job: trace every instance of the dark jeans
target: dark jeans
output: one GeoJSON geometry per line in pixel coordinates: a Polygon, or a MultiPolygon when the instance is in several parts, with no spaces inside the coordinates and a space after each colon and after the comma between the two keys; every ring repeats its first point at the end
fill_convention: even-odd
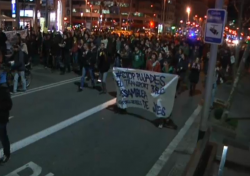
{"type": "Polygon", "coordinates": [[[190,83],[190,90],[189,94],[192,95],[195,93],[196,83],[190,83]]]}
{"type": "Polygon", "coordinates": [[[10,156],[10,144],[9,139],[7,133],[7,124],[0,124],[0,140],[2,144],[3,150],[5,156],[10,156]]]}

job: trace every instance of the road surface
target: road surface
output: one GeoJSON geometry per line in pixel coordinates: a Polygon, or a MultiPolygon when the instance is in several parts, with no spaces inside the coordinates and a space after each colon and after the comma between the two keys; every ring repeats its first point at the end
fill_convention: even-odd
{"type": "Polygon", "coordinates": [[[13,95],[14,108],[11,112],[11,118],[8,128],[8,132],[12,146],[13,153],[10,161],[3,166],[0,166],[0,176],[17,176],[16,173],[20,176],[31,176],[33,172],[38,176],[129,176],[145,176],[155,163],[179,131],[196,108],[200,99],[200,94],[190,98],[187,91],[178,96],[175,102],[172,118],[178,127],[178,130],[164,129],[156,128],[152,121],[156,118],[151,114],[144,110],[129,108],[127,114],[121,114],[117,113],[112,105],[115,101],[115,86],[111,73],[108,77],[107,82],[108,95],[100,95],[97,89],[85,88],[83,92],[78,92],[76,82],[80,78],[72,72],[62,76],[57,72],[53,73],[42,68],[36,68],[32,70],[33,76],[32,87],[25,93],[13,95]]]}

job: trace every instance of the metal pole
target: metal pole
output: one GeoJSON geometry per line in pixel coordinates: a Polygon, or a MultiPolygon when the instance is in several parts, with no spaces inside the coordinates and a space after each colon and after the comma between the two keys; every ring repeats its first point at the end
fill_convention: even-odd
{"type": "Polygon", "coordinates": [[[165,14],[166,10],[166,0],[164,0],[164,4],[163,17],[163,32],[164,34],[165,26],[165,18],[166,12],[165,14]]]}
{"type": "Polygon", "coordinates": [[[243,12],[244,4],[245,0],[243,0],[241,1],[240,14],[238,18],[238,25],[239,29],[237,38],[239,42],[236,47],[235,60],[233,71],[233,77],[235,78],[236,73],[237,71],[237,67],[238,63],[237,63],[239,59],[240,47],[241,45],[240,38],[242,30],[242,20],[243,12]]]}
{"type": "Polygon", "coordinates": [[[48,0],[46,0],[45,14],[45,19],[46,17],[45,21],[45,25],[47,29],[48,27],[48,19],[49,21],[48,14],[49,14],[48,11],[48,0]]]}
{"type": "Polygon", "coordinates": [[[20,21],[20,11],[19,4],[19,0],[16,0],[16,28],[19,29],[20,23],[19,25],[20,21]]]}
{"type": "Polygon", "coordinates": [[[70,0],[70,26],[72,29],[72,8],[73,10],[72,5],[72,0],[70,0]]]}
{"type": "MultiPolygon", "coordinates": [[[[204,136],[208,128],[207,126],[207,122],[210,114],[209,110],[210,108],[213,85],[215,82],[215,69],[217,57],[218,45],[212,44],[210,50],[210,54],[208,72],[207,79],[206,81],[205,96],[202,113],[201,119],[199,132],[198,137],[198,141],[202,139],[203,139],[204,136]]],[[[222,9],[224,4],[224,0],[216,0],[216,6],[214,6],[218,9],[222,9]]]]}

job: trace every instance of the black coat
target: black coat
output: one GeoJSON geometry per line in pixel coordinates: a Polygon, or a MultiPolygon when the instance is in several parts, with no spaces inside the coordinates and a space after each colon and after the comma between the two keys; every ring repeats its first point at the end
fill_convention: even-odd
{"type": "Polygon", "coordinates": [[[191,67],[191,69],[189,77],[190,82],[196,84],[199,82],[200,68],[201,67],[200,64],[197,63],[193,63],[191,67]]]}
{"type": "Polygon", "coordinates": [[[0,86],[0,124],[6,124],[9,120],[9,112],[12,108],[12,102],[11,97],[9,91],[7,87],[0,86]]]}
{"type": "Polygon", "coordinates": [[[90,51],[88,51],[87,54],[85,52],[81,53],[83,54],[80,61],[81,63],[79,64],[86,68],[89,67],[94,67],[95,61],[93,55],[94,54],[90,51]]]}
{"type": "Polygon", "coordinates": [[[107,51],[105,49],[101,49],[98,53],[98,63],[99,71],[102,73],[108,72],[108,71],[110,67],[110,61],[107,55],[107,51]]]}

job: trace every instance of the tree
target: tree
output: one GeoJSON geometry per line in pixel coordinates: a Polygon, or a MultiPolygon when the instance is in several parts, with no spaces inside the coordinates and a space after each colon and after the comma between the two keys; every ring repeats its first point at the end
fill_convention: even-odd
{"type": "MultiPolygon", "coordinates": [[[[250,21],[250,12],[249,14],[250,8],[250,2],[249,0],[245,0],[243,9],[242,18],[242,23],[243,27],[246,27],[250,21]]],[[[232,2],[237,13],[240,14],[240,6],[243,0],[232,0],[232,2]]]]}

